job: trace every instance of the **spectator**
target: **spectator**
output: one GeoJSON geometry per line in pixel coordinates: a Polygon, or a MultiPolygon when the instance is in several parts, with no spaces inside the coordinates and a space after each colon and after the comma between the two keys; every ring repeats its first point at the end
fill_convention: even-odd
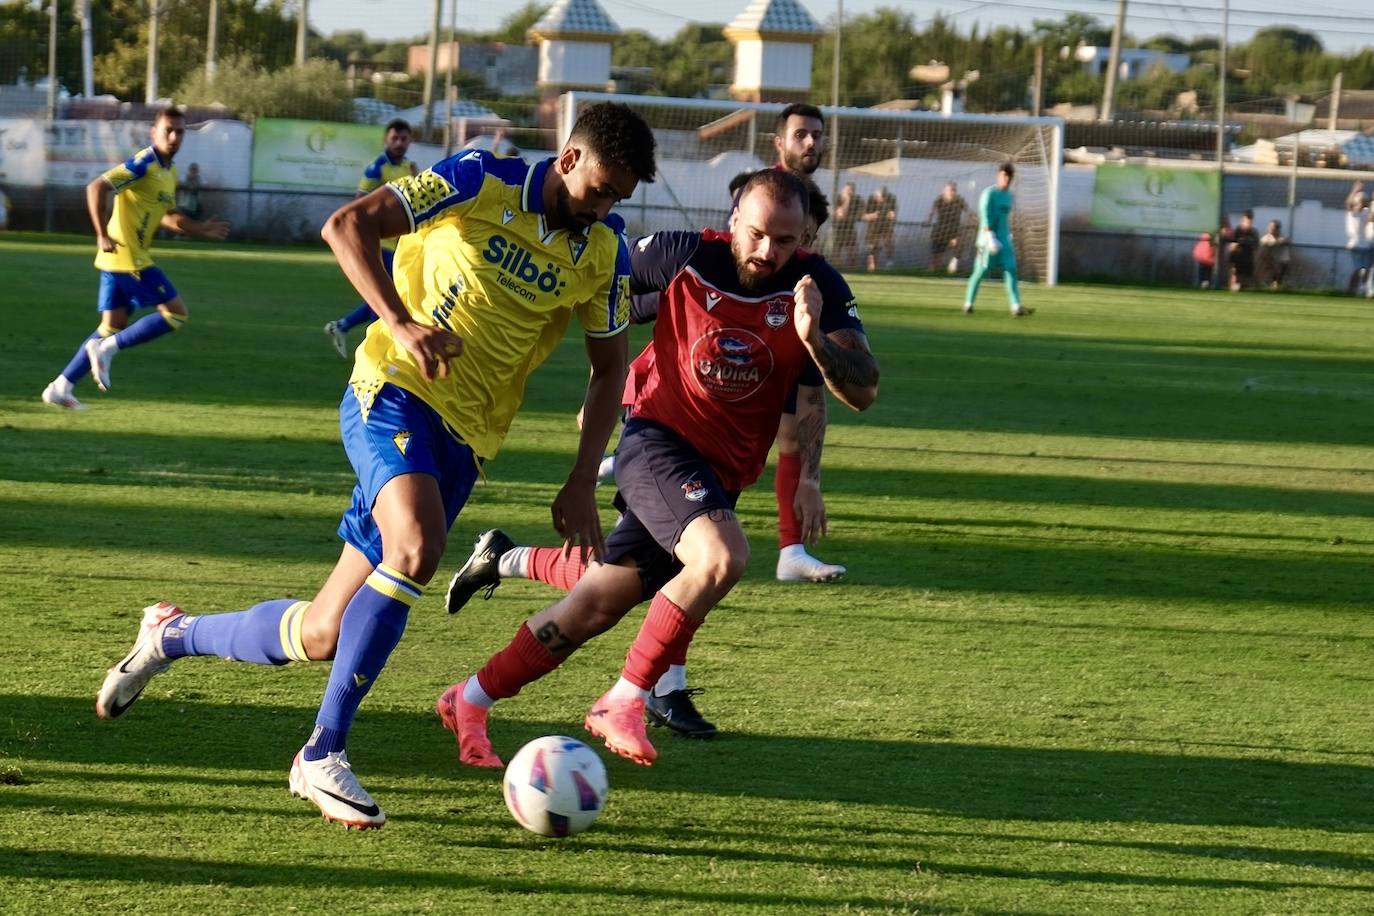
{"type": "Polygon", "coordinates": [[[1229,269],[1228,258],[1230,247],[1234,232],[1229,215],[1224,214],[1221,218],[1219,227],[1215,235],[1215,243],[1214,247],[1215,261],[1212,273],[1212,288],[1226,288],[1229,284],[1229,269]]]}
{"type": "Polygon", "coordinates": [[[965,200],[958,194],[956,182],[951,181],[946,183],[941,194],[932,204],[927,220],[932,225],[930,245],[932,270],[940,270],[942,257],[948,256],[947,271],[952,274],[957,272],[961,231],[969,208],[965,200]]]}
{"type": "Polygon", "coordinates": [[[1231,290],[1251,289],[1255,283],[1255,257],[1259,242],[1259,236],[1253,225],[1253,211],[1248,209],[1242,215],[1240,223],[1235,229],[1228,249],[1231,265],[1231,290]]]}
{"type": "Polygon", "coordinates": [[[10,220],[11,204],[10,200],[2,188],[0,191],[0,231],[8,229],[10,220]]]}
{"type": "Polygon", "coordinates": [[[869,198],[863,219],[868,225],[866,240],[868,251],[867,270],[872,273],[880,266],[886,266],[891,259],[893,252],[893,232],[896,221],[896,202],[892,192],[884,185],[869,198]]]}
{"type": "Polygon", "coordinates": [[[1216,256],[1216,244],[1211,233],[1202,232],[1192,250],[1192,256],[1197,266],[1197,286],[1201,289],[1211,288],[1216,256]]]}
{"type": "Polygon", "coordinates": [[[200,202],[201,180],[198,164],[193,162],[189,166],[186,174],[177,187],[177,209],[185,215],[195,220],[201,220],[202,207],[200,202]]]}
{"type": "Polygon", "coordinates": [[[1261,276],[1271,289],[1279,289],[1282,285],[1290,263],[1291,255],[1290,239],[1282,235],[1280,220],[1270,220],[1266,233],[1260,239],[1259,259],[1261,276]]]}
{"type": "Polygon", "coordinates": [[[841,190],[831,219],[832,235],[831,262],[839,268],[844,269],[855,266],[857,253],[857,225],[861,215],[859,211],[860,203],[854,182],[847,182],[841,190]]]}
{"type": "Polygon", "coordinates": [[[1353,253],[1353,269],[1346,290],[1355,296],[1363,292],[1368,296],[1374,294],[1374,252],[1374,230],[1368,196],[1361,181],[1355,181],[1345,203],[1345,223],[1348,249],[1353,253]]]}

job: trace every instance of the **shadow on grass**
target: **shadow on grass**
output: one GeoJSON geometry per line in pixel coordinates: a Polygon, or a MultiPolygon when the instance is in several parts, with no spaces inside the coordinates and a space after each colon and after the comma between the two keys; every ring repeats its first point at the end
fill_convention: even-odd
{"type": "MultiPolygon", "coordinates": [[[[687,742],[654,730],[663,755],[650,771],[611,758],[612,784],[645,790],[899,807],[966,818],[1219,825],[1368,831],[1374,826],[1374,766],[1175,754],[818,737],[735,734],[713,742],[687,742]]],[[[89,700],[49,696],[0,696],[0,750],[35,770],[34,787],[0,787],[0,804],[25,806],[26,791],[44,792],[47,781],[85,780],[81,769],[65,777],[45,764],[186,768],[165,777],[166,782],[198,782],[205,767],[212,785],[223,786],[222,768],[282,774],[315,711],[305,707],[144,700],[128,718],[117,723],[96,722],[89,700]]],[[[431,715],[383,709],[363,712],[352,743],[356,760],[371,782],[422,775],[461,782],[494,782],[496,773],[456,767],[452,740],[431,715]]],[[[571,732],[572,723],[493,720],[493,741],[507,754],[534,736],[571,732]]]]}

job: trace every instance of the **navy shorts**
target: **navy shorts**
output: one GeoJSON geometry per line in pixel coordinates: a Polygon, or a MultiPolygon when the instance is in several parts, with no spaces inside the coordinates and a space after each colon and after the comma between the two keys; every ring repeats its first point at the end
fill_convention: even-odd
{"type": "Polygon", "coordinates": [[[433,408],[415,394],[393,385],[383,384],[368,401],[366,388],[360,401],[358,389],[349,385],[340,404],[340,425],[345,450],[358,478],[349,508],[344,512],[337,532],[341,538],[367,556],[374,566],[382,561],[381,534],[370,512],[380,490],[393,478],[408,473],[424,473],[438,480],[447,527],[451,526],[469,496],[478,475],[478,463],[470,447],[451,432],[433,408]]]}
{"type": "Polygon", "coordinates": [[[132,311],[154,307],[170,301],[179,295],[176,289],[160,268],[151,266],[140,271],[130,272],[101,271],[98,298],[98,311],[102,312],[120,309],[132,311]]]}
{"type": "Polygon", "coordinates": [[[618,490],[614,503],[623,516],[606,540],[608,564],[628,557],[634,560],[640,572],[644,598],[649,598],[683,568],[673,551],[689,523],[705,512],[734,509],[739,493],[725,490],[708,462],[688,443],[675,433],[650,420],[632,419],[626,423],[616,453],[615,474],[618,490]]]}

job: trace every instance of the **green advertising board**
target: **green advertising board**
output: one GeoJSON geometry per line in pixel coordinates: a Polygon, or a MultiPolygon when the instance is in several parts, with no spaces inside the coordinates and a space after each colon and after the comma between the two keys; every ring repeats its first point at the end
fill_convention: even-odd
{"type": "Polygon", "coordinates": [[[345,191],[355,190],[364,168],[379,155],[383,147],[382,131],[377,126],[284,119],[259,118],[254,126],[252,168],[252,182],[255,187],[263,185],[345,191]]]}
{"type": "Polygon", "coordinates": [[[1220,178],[1218,171],[1166,168],[1146,165],[1105,163],[1098,166],[1095,173],[1092,215],[1092,224],[1099,227],[1143,231],[1165,231],[1198,233],[1215,229],[1219,218],[1220,178]]]}

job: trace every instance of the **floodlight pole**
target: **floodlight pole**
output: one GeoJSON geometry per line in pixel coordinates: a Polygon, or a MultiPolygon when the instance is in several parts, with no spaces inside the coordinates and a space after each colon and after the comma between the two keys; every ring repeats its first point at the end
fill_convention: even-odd
{"type": "Polygon", "coordinates": [[[90,0],[75,0],[74,7],[74,12],[80,24],[81,38],[81,47],[83,96],[89,100],[93,95],[93,59],[90,0]]]}
{"type": "Polygon", "coordinates": [[[151,105],[155,103],[158,97],[158,59],[160,0],[149,0],[149,24],[145,87],[145,103],[151,105]]]}
{"type": "Polygon", "coordinates": [[[1113,119],[1117,77],[1120,66],[1121,47],[1127,12],[1127,0],[1119,0],[1117,18],[1110,42],[1108,65],[1105,77],[1103,99],[1100,120],[1105,122],[1113,119]]]}
{"type": "MultiPolygon", "coordinates": [[[[55,123],[57,111],[57,73],[58,0],[50,0],[50,9],[47,75],[48,79],[47,94],[47,115],[48,143],[52,142],[55,135],[55,123]]],[[[52,182],[44,180],[45,214],[45,231],[52,232],[54,228],[55,206],[52,182]]]]}
{"type": "Polygon", "coordinates": [[[299,68],[304,67],[306,59],[306,43],[308,28],[308,0],[298,0],[298,18],[295,49],[295,66],[299,68]]]}
{"type": "Polygon", "coordinates": [[[209,0],[206,52],[205,75],[207,83],[213,82],[217,71],[218,32],[219,8],[219,0],[209,0]]]}
{"type": "Polygon", "coordinates": [[[830,169],[832,173],[832,179],[830,200],[832,208],[837,205],[839,190],[839,177],[838,154],[840,134],[839,125],[841,49],[843,18],[843,0],[836,0],[837,5],[832,64],[831,97],[832,115],[830,125],[827,132],[830,156],[830,169]]]}

